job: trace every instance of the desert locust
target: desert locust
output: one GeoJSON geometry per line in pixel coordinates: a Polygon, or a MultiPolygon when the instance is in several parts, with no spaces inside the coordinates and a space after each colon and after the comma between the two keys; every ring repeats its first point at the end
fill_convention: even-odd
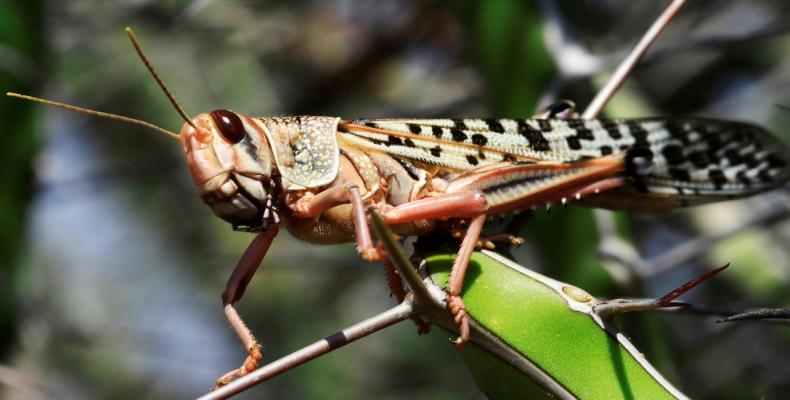
{"type": "Polygon", "coordinates": [[[261,357],[259,344],[234,308],[282,226],[304,241],[323,244],[356,242],[361,257],[372,262],[385,256],[371,236],[365,209],[375,209],[398,236],[420,235],[435,229],[455,229],[465,233],[448,283],[447,306],[459,328],[458,345],[469,339],[468,319],[459,294],[467,265],[474,248],[482,242],[481,228],[488,218],[557,203],[575,202],[580,205],[643,212],[656,212],[676,207],[741,197],[774,188],[790,176],[787,148],[761,128],[746,123],[699,118],[578,119],[568,103],[559,103],[531,119],[481,118],[425,119],[368,119],[352,120],[323,116],[255,117],[223,109],[188,117],[148,63],[130,29],[126,29],[136,50],[185,122],[178,135],[146,122],[18,94],[9,95],[99,116],[121,120],[156,129],[180,141],[199,196],[217,216],[231,224],[234,229],[256,234],[231,276],[222,296],[226,317],[249,353],[243,365],[220,378],[219,386],[256,368],[261,357]]]}

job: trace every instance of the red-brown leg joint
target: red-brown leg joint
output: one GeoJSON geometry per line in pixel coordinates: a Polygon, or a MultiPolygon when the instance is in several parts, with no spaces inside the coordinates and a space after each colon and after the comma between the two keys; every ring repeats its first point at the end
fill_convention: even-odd
{"type": "Polygon", "coordinates": [[[248,356],[245,361],[241,369],[239,376],[243,376],[257,369],[259,363],[262,358],[262,353],[259,345],[256,340],[253,345],[248,351],[248,356]]]}
{"type": "Polygon", "coordinates": [[[371,248],[362,248],[358,249],[360,256],[364,261],[369,262],[375,262],[380,261],[385,258],[383,254],[376,246],[371,248]]]}

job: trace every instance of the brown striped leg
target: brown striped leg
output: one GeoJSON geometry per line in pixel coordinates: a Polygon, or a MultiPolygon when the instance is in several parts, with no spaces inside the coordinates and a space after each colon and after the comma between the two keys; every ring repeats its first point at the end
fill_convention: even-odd
{"type": "Polygon", "coordinates": [[[279,229],[276,226],[266,231],[259,233],[245,251],[231,275],[222,296],[225,315],[232,328],[238,336],[247,352],[248,356],[240,367],[221,376],[212,390],[215,390],[225,385],[237,377],[245,375],[256,369],[262,356],[259,344],[234,307],[232,305],[242,297],[246,288],[262,261],[279,229]]]}

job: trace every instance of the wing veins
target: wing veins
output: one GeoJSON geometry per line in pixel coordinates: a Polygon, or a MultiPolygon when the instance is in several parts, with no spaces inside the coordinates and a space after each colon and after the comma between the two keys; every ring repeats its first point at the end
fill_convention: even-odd
{"type": "MultiPolygon", "coordinates": [[[[393,131],[363,125],[355,124],[349,121],[341,121],[339,127],[345,128],[347,133],[367,139],[367,137],[355,133],[350,129],[391,136],[440,144],[451,146],[461,147],[474,150],[483,150],[489,152],[497,153],[506,156],[512,157],[516,160],[524,161],[537,162],[546,161],[540,159],[526,156],[502,150],[498,148],[458,142],[420,135],[393,131]]],[[[425,126],[433,126],[431,125],[422,125],[425,126]]]]}

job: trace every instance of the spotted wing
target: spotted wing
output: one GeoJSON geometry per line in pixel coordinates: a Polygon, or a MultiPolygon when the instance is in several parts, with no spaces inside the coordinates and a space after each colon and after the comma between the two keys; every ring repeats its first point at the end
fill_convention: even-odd
{"type": "Polygon", "coordinates": [[[365,148],[382,151],[394,156],[441,167],[465,171],[504,161],[553,161],[570,162],[638,149],[646,149],[653,162],[653,169],[647,174],[632,178],[635,187],[644,192],[676,195],[687,202],[702,202],[724,197],[736,197],[772,188],[788,179],[790,150],[763,129],[746,123],[697,118],[664,119],[660,118],[636,119],[368,119],[342,123],[339,127],[341,140],[365,148]]]}

